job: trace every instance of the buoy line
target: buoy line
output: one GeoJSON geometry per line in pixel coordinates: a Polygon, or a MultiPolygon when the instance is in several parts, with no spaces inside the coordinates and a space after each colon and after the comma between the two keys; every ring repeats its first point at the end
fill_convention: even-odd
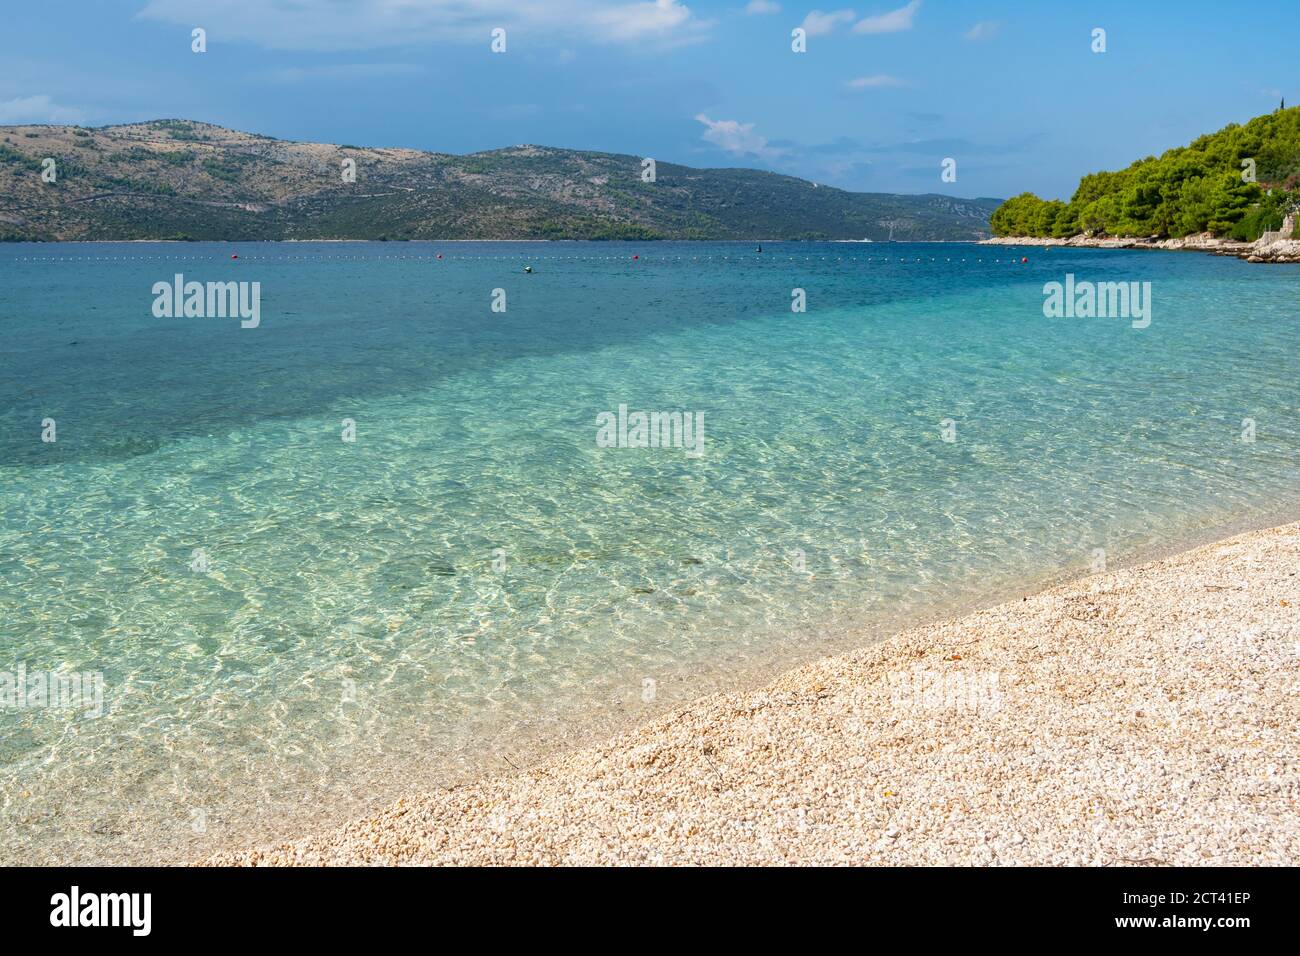
{"type": "MultiPolygon", "coordinates": [[[[638,253],[631,256],[565,256],[537,257],[492,255],[476,256],[446,256],[442,254],[427,256],[371,256],[343,254],[298,256],[266,256],[237,253],[227,256],[223,253],[215,256],[201,255],[72,256],[17,256],[0,262],[92,262],[157,260],[170,261],[256,261],[273,263],[343,261],[377,262],[404,261],[434,262],[459,260],[469,262],[510,259],[520,261],[527,259],[544,262],[565,261],[600,262],[664,262],[681,261],[683,256],[643,257],[638,253]]],[[[777,258],[753,254],[749,256],[708,255],[691,257],[691,261],[711,261],[715,259],[726,261],[778,262],[777,258]]],[[[874,258],[858,259],[835,257],[834,262],[871,263],[875,262],[904,264],[925,263],[925,258],[910,259],[874,258]]],[[[804,261],[831,261],[828,256],[804,257],[804,261]]],[[[1028,264],[1028,258],[1021,256],[1019,264],[1028,264]]],[[[786,257],[788,262],[797,261],[797,257],[786,257]]],[[[976,258],[975,263],[983,264],[986,260],[976,258]]],[[[963,258],[958,263],[967,264],[970,260],[963,258]]],[[[938,259],[930,258],[927,262],[936,263],[938,259]]],[[[1008,263],[1018,262],[1013,256],[1008,263]]],[[[1000,263],[1001,259],[993,259],[992,263],[1000,263]]],[[[949,257],[944,263],[954,263],[949,257]]]]}

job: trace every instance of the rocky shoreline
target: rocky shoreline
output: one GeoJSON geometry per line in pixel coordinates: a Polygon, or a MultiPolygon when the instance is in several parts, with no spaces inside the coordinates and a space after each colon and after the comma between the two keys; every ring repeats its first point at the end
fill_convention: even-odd
{"type": "Polygon", "coordinates": [[[1012,246],[1054,247],[1059,246],[1116,249],[1135,249],[1202,252],[1217,255],[1234,256],[1256,263],[1300,263],[1300,239],[1262,239],[1252,243],[1224,239],[1205,233],[1178,238],[1162,239],[1150,238],[1146,239],[1104,236],[1076,236],[1067,238],[1023,237],[998,237],[982,240],[980,244],[1012,246]]]}

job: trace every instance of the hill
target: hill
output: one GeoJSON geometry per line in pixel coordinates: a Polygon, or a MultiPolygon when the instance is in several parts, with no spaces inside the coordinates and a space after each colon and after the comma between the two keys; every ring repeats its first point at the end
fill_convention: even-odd
{"type": "Polygon", "coordinates": [[[1070,202],[1047,201],[1027,192],[1007,200],[991,216],[991,227],[997,236],[1069,237],[1083,234],[1136,237],[1173,238],[1205,233],[1246,242],[1254,241],[1267,231],[1278,230],[1300,201],[1300,108],[1282,109],[1253,119],[1244,125],[1234,124],[1156,157],[1147,157],[1118,172],[1099,172],[1083,177],[1070,202]]]}
{"type": "Polygon", "coordinates": [[[462,156],[405,149],[289,142],[183,119],[96,128],[42,125],[0,127],[0,240],[263,239],[842,239],[973,240],[989,235],[988,218],[998,200],[849,192],[774,173],[743,169],[700,169],[658,162],[655,183],[642,182],[642,157],[525,145],[462,156]],[[45,158],[55,159],[56,181],[42,181],[45,158]],[[355,182],[344,182],[342,171],[346,159],[355,161],[355,182]]]}

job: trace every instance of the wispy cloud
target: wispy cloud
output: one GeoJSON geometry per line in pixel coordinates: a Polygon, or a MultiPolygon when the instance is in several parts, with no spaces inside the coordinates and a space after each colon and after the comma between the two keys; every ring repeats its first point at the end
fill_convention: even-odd
{"type": "Polygon", "coordinates": [[[867,17],[855,24],[853,29],[855,33],[868,34],[880,34],[900,32],[912,29],[914,16],[921,6],[921,0],[912,0],[903,7],[878,15],[867,17]]]}
{"type": "Polygon", "coordinates": [[[773,14],[778,13],[781,9],[780,5],[770,0],[750,0],[745,9],[746,15],[756,15],[773,14]]]}
{"type": "MultiPolygon", "coordinates": [[[[958,152],[973,152],[981,148],[971,141],[963,138],[949,137],[907,141],[873,145],[862,148],[864,153],[878,155],[906,154],[942,156],[954,154],[958,152]]],[[[1006,144],[996,144],[983,147],[987,152],[999,149],[1006,144]]]]}
{"type": "Polygon", "coordinates": [[[840,24],[851,22],[856,14],[851,10],[846,9],[828,13],[818,10],[814,10],[809,13],[801,25],[809,37],[831,34],[840,24]]]}
{"type": "Polygon", "coordinates": [[[349,80],[376,77],[395,77],[420,75],[426,72],[426,68],[418,64],[400,63],[349,63],[304,67],[287,67],[268,71],[261,75],[270,82],[292,84],[325,79],[349,80]]]}
{"type": "Polygon", "coordinates": [[[49,95],[41,94],[0,101],[0,124],[48,123],[57,124],[78,124],[86,117],[82,110],[57,104],[49,95]]]}
{"type": "Polygon", "coordinates": [[[187,26],[202,25],[208,32],[209,48],[224,42],[246,42],[273,49],[329,50],[378,48],[435,40],[489,43],[491,29],[499,27],[518,32],[514,42],[575,37],[607,43],[681,43],[705,38],[712,23],[700,20],[682,0],[508,0],[267,0],[148,0],[138,17],[187,26]]]}
{"type": "Polygon", "coordinates": [[[595,8],[587,16],[598,37],[618,41],[635,41],[653,38],[666,38],[683,39],[681,31],[703,25],[694,19],[691,10],[677,0],[648,0],[640,3],[611,5],[605,4],[592,4],[595,8]]]}
{"type": "Polygon", "coordinates": [[[693,117],[706,127],[702,135],[707,142],[729,153],[741,156],[753,156],[770,160],[780,156],[783,151],[779,148],[770,144],[767,139],[755,132],[753,123],[744,123],[734,120],[713,120],[702,112],[693,117]]]}
{"type": "Polygon", "coordinates": [[[999,33],[1001,28],[1001,23],[997,21],[980,21],[975,24],[968,30],[964,33],[964,38],[969,41],[977,42],[991,39],[999,33]]]}
{"type": "Polygon", "coordinates": [[[894,76],[883,74],[859,77],[846,82],[846,87],[853,90],[860,90],[899,87],[905,86],[904,81],[894,76]]]}
{"type": "Polygon", "coordinates": [[[495,119],[514,121],[541,115],[544,111],[539,104],[533,103],[505,104],[494,108],[489,112],[495,119]]]}

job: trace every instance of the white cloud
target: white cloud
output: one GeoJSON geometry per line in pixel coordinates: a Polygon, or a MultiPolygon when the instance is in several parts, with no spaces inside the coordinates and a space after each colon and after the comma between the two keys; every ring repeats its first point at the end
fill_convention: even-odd
{"type": "Polygon", "coordinates": [[[630,41],[651,38],[667,39],[675,36],[682,29],[692,25],[692,12],[677,0],[647,0],[643,2],[622,5],[592,4],[603,9],[592,10],[588,16],[600,35],[605,34],[604,38],[620,41],[630,41]]]}
{"type": "Polygon", "coordinates": [[[78,109],[56,104],[49,95],[41,94],[26,97],[22,97],[0,102],[0,124],[50,123],[55,124],[78,124],[84,119],[84,113],[78,109]]]}
{"type": "Polygon", "coordinates": [[[507,52],[538,40],[576,37],[602,42],[686,42],[704,38],[711,24],[696,17],[681,0],[419,0],[153,0],[149,0],[137,17],[207,30],[209,50],[224,42],[247,42],[271,49],[322,50],[367,49],[430,41],[481,42],[487,49],[492,28],[507,29],[507,52]]]}
{"type": "Polygon", "coordinates": [[[996,21],[980,21],[973,25],[964,35],[965,39],[972,41],[979,41],[991,39],[997,35],[1001,27],[1001,23],[996,21]]]}
{"type": "Polygon", "coordinates": [[[855,33],[870,34],[880,34],[906,31],[912,29],[914,16],[921,5],[921,0],[912,0],[904,6],[889,12],[865,18],[857,23],[853,28],[855,33]]]}
{"type": "Polygon", "coordinates": [[[894,87],[900,87],[906,84],[900,79],[893,76],[881,74],[856,78],[846,82],[846,87],[856,90],[894,87]]]}
{"type": "Polygon", "coordinates": [[[713,120],[701,112],[693,117],[707,128],[702,135],[706,141],[727,152],[739,155],[751,155],[770,159],[779,155],[782,150],[769,146],[766,138],[754,132],[754,123],[743,123],[733,120],[713,120]]]}
{"type": "Polygon", "coordinates": [[[745,13],[749,15],[775,14],[779,12],[781,8],[779,4],[768,0],[750,0],[745,9],[745,13]]]}
{"type": "Polygon", "coordinates": [[[819,10],[813,10],[806,17],[801,26],[809,37],[829,34],[841,23],[851,22],[855,15],[853,11],[847,9],[829,13],[825,13],[819,10]]]}

